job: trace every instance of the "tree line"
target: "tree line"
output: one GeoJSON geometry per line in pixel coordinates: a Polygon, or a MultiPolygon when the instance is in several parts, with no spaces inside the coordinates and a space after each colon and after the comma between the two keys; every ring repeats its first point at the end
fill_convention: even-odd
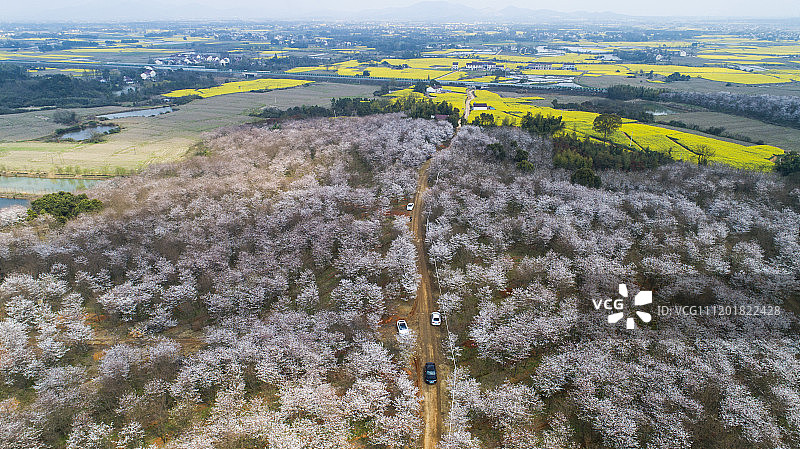
{"type": "Polygon", "coordinates": [[[424,118],[429,119],[437,115],[444,115],[453,126],[457,126],[460,119],[460,110],[454,107],[445,101],[437,103],[430,99],[411,96],[406,96],[393,99],[387,98],[332,98],[330,107],[318,106],[305,106],[293,107],[283,110],[276,108],[265,108],[250,114],[253,116],[268,119],[300,119],[316,117],[355,116],[364,116],[387,113],[404,112],[409,118],[424,118]]]}
{"type": "Polygon", "coordinates": [[[103,70],[90,77],[77,77],[60,74],[37,76],[31,76],[25,67],[13,64],[0,64],[0,114],[24,112],[26,107],[56,107],[60,108],[91,107],[121,104],[128,101],[142,101],[156,95],[178,89],[210,87],[217,84],[211,75],[180,70],[168,71],[159,71],[156,81],[147,82],[128,92],[119,92],[127,85],[124,80],[125,76],[135,79],[139,76],[139,69],[124,69],[120,71],[103,70]]]}
{"type": "Polygon", "coordinates": [[[663,89],[625,85],[615,85],[607,88],[606,95],[609,99],[622,100],[640,99],[652,101],[669,101],[700,106],[713,111],[743,116],[779,125],[800,128],[800,97],[794,96],[761,94],[755,95],[726,92],[698,92],[670,91],[663,89]]]}

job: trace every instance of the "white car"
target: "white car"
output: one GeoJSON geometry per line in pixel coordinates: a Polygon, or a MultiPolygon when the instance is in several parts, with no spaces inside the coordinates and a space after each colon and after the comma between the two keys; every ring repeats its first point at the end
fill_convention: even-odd
{"type": "Polygon", "coordinates": [[[412,202],[407,204],[406,209],[408,211],[412,211],[414,206],[414,203],[412,202]]]}
{"type": "Polygon", "coordinates": [[[434,326],[440,326],[441,324],[441,316],[439,312],[432,312],[431,315],[431,325],[434,326]]]}
{"type": "Polygon", "coordinates": [[[405,320],[399,320],[398,319],[397,324],[398,333],[402,335],[409,333],[410,330],[405,320]]]}

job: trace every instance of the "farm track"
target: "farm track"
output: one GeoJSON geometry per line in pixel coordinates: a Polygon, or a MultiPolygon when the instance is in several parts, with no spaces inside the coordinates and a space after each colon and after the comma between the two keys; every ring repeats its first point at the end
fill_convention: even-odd
{"type": "Polygon", "coordinates": [[[425,424],[423,435],[422,447],[426,449],[434,449],[437,445],[441,432],[441,382],[431,385],[425,384],[422,380],[423,375],[422,370],[426,362],[434,362],[439,368],[441,357],[440,330],[430,325],[429,318],[431,312],[435,310],[435,306],[432,294],[431,281],[425,249],[425,225],[422,214],[424,193],[427,188],[429,160],[420,169],[419,180],[414,200],[415,205],[411,215],[414,234],[414,241],[418,258],[418,271],[421,277],[412,313],[414,314],[411,320],[417,330],[417,351],[414,362],[414,366],[423,396],[422,414],[425,424]]]}
{"type": "MultiPolygon", "coordinates": [[[[410,322],[417,330],[417,350],[413,363],[423,397],[422,415],[425,425],[422,437],[422,447],[426,449],[436,449],[440,438],[442,426],[441,387],[442,359],[441,328],[430,325],[430,314],[437,309],[432,293],[431,277],[428,267],[428,261],[425,249],[425,224],[423,220],[424,194],[428,187],[430,159],[420,167],[418,184],[414,197],[414,207],[411,215],[415,246],[417,254],[417,266],[420,277],[420,282],[412,309],[410,322]],[[436,363],[439,380],[435,385],[424,384],[422,371],[426,362],[436,363]]],[[[464,115],[465,121],[469,114],[470,101],[475,97],[468,89],[464,115]]]]}
{"type": "Polygon", "coordinates": [[[475,98],[474,91],[470,89],[468,89],[466,93],[467,93],[465,101],[464,118],[464,122],[468,122],[468,117],[469,119],[471,101],[475,98]]]}

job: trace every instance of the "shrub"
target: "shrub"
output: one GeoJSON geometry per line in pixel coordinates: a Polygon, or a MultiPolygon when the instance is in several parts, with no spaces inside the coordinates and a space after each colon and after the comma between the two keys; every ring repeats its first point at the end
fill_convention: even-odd
{"type": "Polygon", "coordinates": [[[522,170],[523,171],[533,171],[535,167],[531,162],[527,160],[522,160],[524,161],[518,161],[516,165],[518,169],[522,170]]]}
{"type": "Polygon", "coordinates": [[[483,127],[490,127],[495,126],[495,117],[490,113],[482,113],[473,119],[472,124],[483,127]]]}
{"type": "Polygon", "coordinates": [[[529,112],[522,118],[520,126],[529,132],[541,135],[551,135],[563,129],[564,127],[564,123],[561,116],[544,116],[540,113],[533,115],[529,112]]]}
{"type": "Polygon", "coordinates": [[[60,191],[60,192],[48,194],[32,202],[28,214],[29,218],[34,218],[43,213],[50,214],[60,222],[63,223],[72,218],[77,217],[80,213],[96,211],[102,209],[103,205],[101,201],[96,199],[89,199],[86,194],[75,195],[68,192],[60,191]]]}
{"type": "Polygon", "coordinates": [[[54,112],[53,116],[53,120],[55,123],[64,124],[70,125],[77,124],[79,120],[78,115],[73,111],[57,110],[59,111],[54,112]]]}
{"type": "Polygon", "coordinates": [[[678,72],[675,72],[666,77],[666,82],[680,81],[687,81],[691,79],[691,75],[684,75],[678,72]]]}
{"type": "Polygon", "coordinates": [[[624,100],[638,99],[657,100],[660,94],[666,91],[662,89],[658,89],[641,87],[626,85],[615,85],[609,87],[606,92],[606,96],[611,99],[624,100]]]}
{"type": "Polygon", "coordinates": [[[594,171],[590,168],[580,168],[573,173],[570,180],[573,184],[577,184],[582,185],[587,187],[598,188],[601,186],[601,182],[600,177],[596,175],[594,171]]]}
{"type": "Polygon", "coordinates": [[[794,173],[800,173],[800,154],[792,152],[793,153],[787,153],[779,157],[773,169],[785,177],[794,173]]]}
{"type": "Polygon", "coordinates": [[[708,165],[710,161],[716,154],[715,150],[706,145],[698,145],[694,151],[698,158],[698,165],[704,166],[708,165]]]}
{"type": "Polygon", "coordinates": [[[592,168],[592,157],[585,157],[573,150],[569,149],[568,150],[559,152],[554,156],[553,161],[555,167],[570,170],[574,170],[582,168],[592,168]]]}

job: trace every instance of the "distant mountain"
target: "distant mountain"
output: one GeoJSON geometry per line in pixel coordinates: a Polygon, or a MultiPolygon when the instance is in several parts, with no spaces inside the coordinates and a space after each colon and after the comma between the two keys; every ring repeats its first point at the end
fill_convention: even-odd
{"type": "Polygon", "coordinates": [[[552,21],[570,21],[623,20],[631,16],[605,12],[597,13],[581,12],[569,13],[543,9],[533,9],[510,6],[498,10],[489,8],[478,9],[447,1],[424,1],[409,6],[372,9],[351,14],[349,18],[361,20],[384,20],[418,22],[481,22],[494,21],[528,23],[534,23],[552,21]]]}
{"type": "Polygon", "coordinates": [[[434,0],[422,1],[409,6],[376,8],[353,11],[333,8],[329,6],[325,9],[311,7],[308,2],[290,3],[248,1],[234,8],[229,8],[211,0],[138,0],[138,7],[132,8],[128,3],[99,0],[75,0],[63,4],[53,3],[43,6],[48,0],[30,0],[41,7],[28,7],[26,3],[12,3],[3,12],[0,22],[16,20],[29,21],[113,21],[206,20],[246,20],[250,21],[291,20],[380,21],[441,23],[448,22],[497,22],[516,23],[625,21],[634,17],[613,13],[581,12],[560,12],[543,9],[532,9],[510,6],[500,9],[488,7],[476,8],[445,0],[434,0]]]}
{"type": "Polygon", "coordinates": [[[488,16],[496,19],[511,22],[528,22],[533,23],[545,21],[566,21],[573,20],[577,21],[620,20],[631,19],[631,16],[609,12],[570,12],[570,13],[544,9],[536,9],[522,8],[514,6],[508,6],[488,16]]]}
{"type": "MultiPolygon", "coordinates": [[[[220,21],[235,20],[257,21],[290,20],[425,22],[433,23],[456,22],[494,22],[519,23],[576,22],[592,23],[640,21],[644,23],[674,20],[685,22],[689,16],[657,17],[642,17],[606,12],[561,12],[545,9],[533,9],[515,6],[475,8],[444,0],[430,0],[403,7],[379,7],[380,2],[374,2],[375,8],[363,10],[345,10],[332,3],[321,8],[320,3],[309,0],[282,2],[255,0],[231,0],[236,6],[213,0],[137,0],[135,8],[130,2],[109,2],[105,0],[73,0],[59,3],[53,0],[29,0],[25,2],[9,2],[3,5],[0,23],[16,21],[46,22],[55,21],[75,21],[79,22],[102,21],[120,22],[125,21],[214,20],[220,21]]],[[[779,20],[793,24],[798,22],[797,12],[790,12],[781,18],[762,19],[770,22],[779,20]]],[[[693,17],[702,20],[722,21],[724,17],[693,17]]]]}
{"type": "Polygon", "coordinates": [[[444,1],[424,1],[409,6],[401,7],[393,7],[367,10],[354,14],[363,20],[389,20],[422,22],[476,21],[485,15],[480,10],[455,3],[444,1]]]}
{"type": "Polygon", "coordinates": [[[514,6],[509,6],[496,12],[495,17],[505,20],[531,21],[540,20],[562,20],[570,17],[571,14],[551,10],[541,9],[535,10],[528,8],[522,8],[514,6]]]}

